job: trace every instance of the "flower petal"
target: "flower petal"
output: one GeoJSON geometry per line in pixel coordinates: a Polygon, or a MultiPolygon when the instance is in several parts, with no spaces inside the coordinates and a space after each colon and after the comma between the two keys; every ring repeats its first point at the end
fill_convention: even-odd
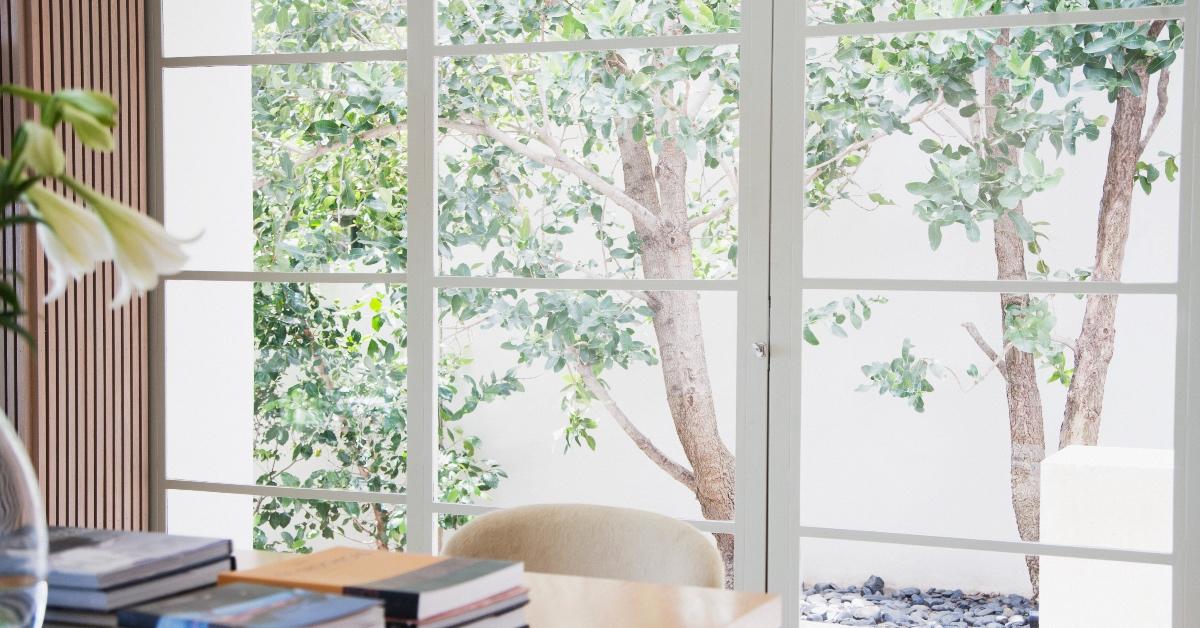
{"type": "Polygon", "coordinates": [[[157,286],[159,276],[180,272],[188,257],[182,250],[182,241],[168,234],[159,223],[129,207],[87,188],[76,188],[96,211],[107,228],[114,246],[114,256],[120,281],[115,306],[122,304],[136,291],[145,291],[157,286]]]}
{"type": "Polygon", "coordinates": [[[66,287],[68,279],[77,278],[87,274],[99,263],[111,258],[113,247],[105,226],[97,215],[36,184],[25,192],[31,214],[42,221],[36,230],[38,239],[51,265],[51,287],[45,300],[49,301],[60,296],[66,287]]]}

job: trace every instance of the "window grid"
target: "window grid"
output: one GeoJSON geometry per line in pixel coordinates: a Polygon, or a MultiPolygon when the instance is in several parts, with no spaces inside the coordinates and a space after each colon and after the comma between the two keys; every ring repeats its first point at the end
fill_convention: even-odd
{"type": "MultiPolygon", "coordinates": [[[[1178,307],[1175,439],[1175,536],[1172,553],[1163,553],[801,526],[799,498],[799,426],[795,420],[777,420],[765,426],[761,444],[742,440],[743,400],[753,390],[739,390],[738,448],[755,447],[766,457],[762,504],[746,502],[739,479],[739,548],[746,536],[771,537],[770,556],[739,551],[738,588],[763,588],[748,582],[761,582],[785,598],[785,626],[797,622],[795,603],[799,590],[800,538],[816,538],[1172,565],[1176,628],[1197,611],[1186,604],[1190,594],[1200,593],[1199,528],[1186,524],[1200,520],[1200,502],[1188,482],[1186,459],[1200,459],[1200,430],[1188,430],[1187,420],[1200,405],[1200,386],[1189,386],[1189,373],[1200,372],[1200,335],[1188,333],[1200,320],[1200,309],[1192,306],[1200,288],[1200,273],[1191,270],[1191,251],[1200,244],[1200,229],[1193,229],[1192,208],[1198,185],[1191,166],[1200,132],[1194,122],[1200,28],[1185,28],[1183,127],[1193,133],[1182,142],[1179,268],[1178,281],[1151,283],[1084,283],[1059,281],[927,280],[809,277],[803,271],[803,220],[790,204],[803,196],[795,177],[783,176],[804,165],[803,143],[787,141],[803,136],[804,115],[788,115],[804,98],[803,68],[806,40],[822,37],[1166,19],[1195,21],[1196,4],[1068,12],[997,15],[912,21],[808,24],[806,3],[797,0],[745,1],[742,32],[587,40],[453,45],[436,43],[436,9],[433,0],[410,1],[409,48],[400,50],[162,57],[158,2],[150,3],[151,120],[162,120],[160,72],[165,68],[363,61],[407,61],[409,76],[409,221],[410,234],[426,233],[426,238],[410,238],[408,273],[299,273],[188,271],[165,281],[353,283],[408,284],[412,324],[431,332],[409,349],[409,364],[433,364],[437,288],[451,287],[574,289],[624,289],[654,285],[662,289],[743,291],[738,315],[744,302],[769,291],[745,273],[732,280],[527,279],[502,277],[452,277],[437,273],[436,232],[436,172],[437,60],[445,57],[691,46],[740,45],[743,55],[767,57],[771,64],[763,69],[744,69],[745,81],[766,80],[771,87],[756,92],[771,112],[768,155],[770,218],[752,213],[755,203],[744,200],[740,211],[744,237],[770,221],[770,281],[771,378],[780,390],[762,401],[770,416],[798,416],[799,401],[800,339],[788,323],[802,313],[801,295],[808,289],[870,289],[926,292],[1176,294],[1178,307]],[[761,520],[762,530],[744,527],[742,521],[761,520]],[[764,513],[750,513],[745,509],[760,506],[764,513]]],[[[166,479],[163,465],[162,290],[150,296],[155,323],[151,327],[153,409],[156,434],[153,473],[156,528],[165,527],[164,492],[168,489],[301,497],[408,504],[411,550],[436,552],[434,514],[481,514],[497,508],[484,505],[438,503],[434,498],[437,450],[430,421],[410,421],[425,433],[410,432],[408,495],[209,483],[166,479]]],[[[416,368],[410,374],[410,410],[414,416],[436,417],[433,368],[416,368]]],[[[156,208],[162,208],[162,163],[150,166],[156,208]]],[[[700,530],[733,532],[733,522],[692,521],[700,530]]],[[[162,128],[153,124],[149,134],[155,155],[162,155],[162,128]]],[[[743,177],[743,199],[752,198],[750,176],[743,177]]],[[[743,89],[741,109],[757,107],[743,89]]],[[[739,330],[739,338],[762,339],[739,330]]],[[[739,478],[751,469],[739,463],[739,478]]],[[[748,254],[741,246],[739,268],[748,254]]]]}
{"type": "MultiPolygon", "coordinates": [[[[409,131],[407,138],[408,168],[407,230],[410,234],[405,272],[298,272],[191,270],[166,278],[163,282],[200,282],[407,285],[408,293],[409,344],[407,349],[409,410],[406,492],[396,494],[169,479],[162,462],[165,451],[164,375],[160,365],[166,339],[162,335],[163,290],[152,292],[152,354],[157,362],[152,380],[155,435],[153,476],[154,526],[165,529],[166,490],[406,505],[409,550],[428,554],[438,552],[436,514],[480,515],[501,508],[482,504],[450,504],[435,499],[439,451],[434,420],[438,414],[436,370],[437,290],[444,288],[470,288],[572,290],[668,290],[718,292],[742,291],[755,283],[741,278],[717,280],[676,280],[597,278],[462,277],[441,274],[438,269],[437,233],[437,126],[439,85],[436,66],[441,58],[684,47],[746,46],[744,32],[733,32],[559,41],[465,44],[436,44],[436,0],[410,0],[407,49],[189,56],[163,57],[160,2],[150,2],[149,19],[152,43],[149,48],[151,108],[158,122],[151,130],[151,143],[157,160],[161,160],[163,133],[161,73],[165,70],[181,68],[370,62],[402,62],[406,63],[409,131]]],[[[738,569],[739,586],[763,587],[761,557],[738,569]]],[[[685,520],[704,532],[735,533],[735,521],[685,520]]],[[[155,207],[163,208],[162,162],[152,164],[155,207]]],[[[742,217],[738,228],[746,234],[748,218],[742,217]]],[[[739,411],[739,444],[745,438],[739,411]]],[[[753,474],[739,464],[739,477],[753,474]]],[[[738,551],[739,564],[746,560],[747,551],[738,551]]],[[[740,213],[745,216],[747,201],[743,200],[740,213]]],[[[757,282],[765,295],[765,280],[757,282]]]]}

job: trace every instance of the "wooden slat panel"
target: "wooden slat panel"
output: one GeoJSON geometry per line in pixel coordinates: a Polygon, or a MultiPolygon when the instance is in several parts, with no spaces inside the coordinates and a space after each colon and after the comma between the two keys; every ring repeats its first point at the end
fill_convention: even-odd
{"type": "MultiPolygon", "coordinates": [[[[47,266],[34,241],[25,232],[6,234],[0,242],[0,259],[6,268],[24,268],[34,291],[26,303],[37,311],[34,326],[40,349],[34,355],[6,336],[0,339],[4,371],[0,379],[0,403],[16,417],[42,481],[50,524],[142,529],[149,526],[148,490],[147,303],[142,297],[115,311],[108,306],[116,290],[116,274],[110,265],[69,287],[65,295],[51,304],[40,303],[47,288],[47,266]]],[[[98,154],[85,148],[68,131],[62,139],[70,171],[100,191],[144,211],[147,196],[145,120],[144,3],[140,0],[0,0],[0,80],[21,82],[44,91],[78,86],[111,92],[121,106],[114,154],[98,154]]],[[[0,142],[8,141],[24,112],[6,100],[0,103],[0,142]]]]}

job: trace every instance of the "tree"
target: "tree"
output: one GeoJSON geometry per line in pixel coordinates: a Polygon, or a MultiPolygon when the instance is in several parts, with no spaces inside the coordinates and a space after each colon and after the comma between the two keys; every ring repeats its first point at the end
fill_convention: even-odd
{"type": "MultiPolygon", "coordinates": [[[[839,39],[833,51],[810,62],[809,139],[808,150],[809,208],[829,212],[834,202],[868,195],[855,187],[854,174],[879,140],[898,133],[910,135],[936,117],[955,130],[951,137],[929,136],[919,146],[929,157],[929,179],[908,183],[907,190],[918,198],[913,214],[928,225],[930,248],[937,250],[946,228],[959,224],[970,241],[980,241],[982,226],[990,222],[998,280],[1022,280],[1048,277],[1119,282],[1131,217],[1131,199],[1136,185],[1149,195],[1162,167],[1171,181],[1177,166],[1174,155],[1162,155],[1159,164],[1143,162],[1146,147],[1167,110],[1170,70],[1182,41],[1181,27],[1174,22],[1156,21],[839,39]],[[1075,151],[1079,141],[1094,141],[1112,120],[1093,266],[1081,271],[1052,270],[1041,256],[1046,238],[1025,216],[1025,202],[1058,183],[1063,171],[1051,171],[1044,160],[1075,151]],[[1103,92],[1112,108],[1101,113],[1085,111],[1080,93],[1103,92]],[[1057,95],[1058,107],[1046,107],[1048,90],[1057,95]],[[1151,112],[1148,104],[1153,93],[1157,104],[1151,112]]],[[[1008,292],[998,299],[1003,335],[996,350],[970,320],[963,323],[969,339],[977,345],[989,363],[984,374],[972,364],[966,374],[977,379],[994,372],[1004,379],[1010,425],[1012,500],[1019,536],[1026,541],[1039,540],[1040,468],[1046,446],[1038,370],[1050,372],[1049,382],[1069,387],[1058,447],[1098,442],[1107,372],[1115,343],[1117,295],[1088,294],[1084,320],[1074,343],[1058,339],[1050,297],[1008,292]]],[[[863,387],[904,399],[919,412],[943,367],[932,359],[916,357],[907,339],[900,358],[863,367],[870,382],[863,387]]],[[[855,11],[831,12],[829,19],[842,22],[874,15],[878,5],[866,2],[855,11]]],[[[922,3],[894,3],[892,19],[921,15],[922,3]]],[[[1074,4],[1030,3],[1019,8],[1046,11],[1078,9],[1074,4]]],[[[1038,586],[1037,557],[1026,557],[1035,594],[1038,586]]],[[[891,202],[876,191],[864,200],[877,206],[891,202]]],[[[965,9],[1001,11],[999,3],[965,9]]]]}

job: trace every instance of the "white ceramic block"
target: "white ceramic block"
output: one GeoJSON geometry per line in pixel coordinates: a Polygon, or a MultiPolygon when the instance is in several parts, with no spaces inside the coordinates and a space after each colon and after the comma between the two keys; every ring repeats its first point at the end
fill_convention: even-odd
{"type": "MultiPolygon", "coordinates": [[[[1070,446],[1047,457],[1042,466],[1041,540],[1046,543],[1161,552],[1171,551],[1173,454],[1171,450],[1070,446]]],[[[1047,628],[1123,628],[1127,626],[1166,627],[1171,625],[1171,573],[1169,567],[1043,556],[1041,560],[1041,625],[1047,628]]]]}

